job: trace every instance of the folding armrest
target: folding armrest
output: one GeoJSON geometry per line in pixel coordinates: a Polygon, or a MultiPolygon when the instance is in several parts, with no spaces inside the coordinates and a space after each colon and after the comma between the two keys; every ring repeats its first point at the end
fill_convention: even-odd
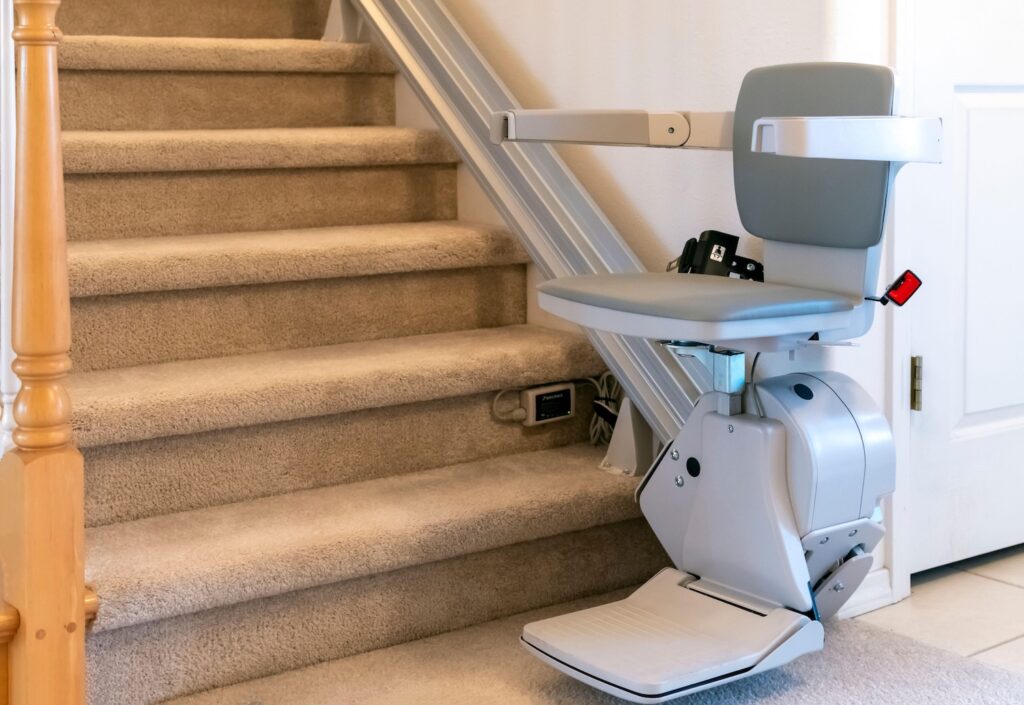
{"type": "MultiPolygon", "coordinates": [[[[733,112],[650,112],[642,110],[610,110],[514,109],[493,113],[491,129],[491,142],[533,142],[728,150],[733,146],[733,112]]],[[[792,157],[904,162],[942,162],[942,119],[890,116],[840,116],[836,117],[763,117],[754,121],[751,151],[792,157]]]]}
{"type": "Polygon", "coordinates": [[[533,110],[515,109],[493,113],[491,127],[491,141],[496,144],[503,142],[538,142],[710,149],[728,150],[732,148],[733,112],[664,112],[654,113],[641,110],[533,110]]]}
{"type": "Polygon", "coordinates": [[[754,121],[751,148],[753,152],[770,153],[782,156],[829,159],[884,161],[901,163],[912,162],[938,163],[942,161],[942,119],[892,116],[841,116],[837,117],[764,117],[754,121]]]}

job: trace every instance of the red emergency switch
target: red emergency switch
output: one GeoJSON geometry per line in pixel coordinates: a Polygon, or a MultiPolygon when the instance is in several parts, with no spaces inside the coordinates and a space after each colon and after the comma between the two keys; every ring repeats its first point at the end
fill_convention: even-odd
{"type": "Polygon", "coordinates": [[[910,270],[906,270],[885,292],[881,297],[866,297],[867,300],[875,301],[885,305],[891,301],[898,306],[903,306],[917,291],[922,285],[921,279],[914,273],[910,270]]]}
{"type": "Polygon", "coordinates": [[[922,284],[921,279],[914,273],[910,270],[906,270],[885,292],[883,299],[887,299],[899,306],[903,306],[918,290],[922,284]]]}

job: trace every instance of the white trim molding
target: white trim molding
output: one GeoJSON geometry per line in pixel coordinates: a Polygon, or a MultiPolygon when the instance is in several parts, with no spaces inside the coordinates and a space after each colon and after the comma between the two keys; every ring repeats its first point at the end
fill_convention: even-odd
{"type": "MultiPolygon", "coordinates": [[[[911,595],[911,512],[909,507],[911,462],[910,360],[913,348],[910,327],[906,325],[897,326],[891,315],[887,320],[890,345],[888,358],[890,418],[897,449],[896,489],[888,503],[885,521],[887,529],[887,564],[891,571],[892,602],[903,600],[911,595]]],[[[916,48],[916,30],[914,16],[917,11],[918,0],[894,0],[891,9],[892,42],[891,52],[894,66],[900,78],[898,111],[911,111],[915,106],[915,91],[917,80],[915,56],[916,48]]],[[[891,278],[895,271],[894,263],[908,260],[907,243],[899,235],[899,195],[893,194],[893,217],[890,221],[888,237],[890,262],[886,275],[891,278]]]]}
{"type": "Polygon", "coordinates": [[[357,9],[347,0],[331,0],[328,10],[322,41],[349,42],[367,41],[368,29],[357,9]]]}
{"type": "Polygon", "coordinates": [[[843,619],[852,618],[889,605],[896,601],[894,594],[891,573],[888,568],[880,568],[871,571],[854,594],[837,614],[838,618],[843,619]]]}

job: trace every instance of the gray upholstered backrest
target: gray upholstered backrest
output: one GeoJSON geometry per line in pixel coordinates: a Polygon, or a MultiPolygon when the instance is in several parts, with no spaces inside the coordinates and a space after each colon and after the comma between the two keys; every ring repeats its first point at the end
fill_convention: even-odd
{"type": "Polygon", "coordinates": [[[881,162],[797,158],[750,152],[754,119],[766,117],[892,115],[895,85],[894,73],[882,66],[842,63],[810,63],[764,67],[749,72],[742,83],[735,110],[733,155],[736,198],[742,223],[749,232],[765,239],[828,247],[869,248],[881,240],[889,183],[889,163],[881,162]]]}

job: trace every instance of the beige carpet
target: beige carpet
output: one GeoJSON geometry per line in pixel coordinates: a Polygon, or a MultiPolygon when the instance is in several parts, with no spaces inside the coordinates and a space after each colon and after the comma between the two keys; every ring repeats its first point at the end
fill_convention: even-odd
{"type": "Polygon", "coordinates": [[[307,40],[104,36],[68,36],[60,48],[63,126],[69,130],[156,130],[216,128],[309,127],[394,124],[393,67],[383,54],[366,45],[331,43],[307,40]]]}
{"type": "MultiPolygon", "coordinates": [[[[603,597],[550,608],[270,678],[174,701],[173,705],[335,705],[355,704],[404,705],[411,703],[457,705],[501,704],[506,705],[611,705],[625,702],[576,682],[530,656],[517,642],[523,623],[606,601],[612,596],[603,597]]],[[[780,669],[672,701],[688,705],[1017,705],[1024,703],[1024,678],[854,621],[832,621],[827,626],[825,651],[796,661],[780,669]]]]}
{"type": "Polygon", "coordinates": [[[330,0],[171,0],[62,0],[59,21],[62,28],[68,35],[97,34],[157,36],[305,38],[320,39],[330,0]]]}
{"type": "Polygon", "coordinates": [[[339,485],[89,530],[90,560],[88,579],[104,596],[104,608],[93,626],[94,633],[366,576],[637,517],[639,511],[629,495],[634,480],[594,470],[601,457],[600,450],[584,445],[496,458],[345,485],[339,485]]]}
{"type": "Polygon", "coordinates": [[[526,253],[504,229],[457,220],[455,151],[436,131],[395,128],[394,66],[369,45],[319,42],[328,3],[320,0],[64,0],[58,20],[67,36],[60,55],[75,370],[70,381],[76,438],[86,460],[87,578],[102,600],[87,640],[89,705],[145,705],[380,649],[637,583],[667,562],[632,502],[632,483],[596,469],[602,452],[585,444],[592,388],[577,383],[582,414],[570,421],[528,429],[493,418],[490,404],[497,390],[593,376],[604,366],[583,336],[526,325],[526,253]]]}

